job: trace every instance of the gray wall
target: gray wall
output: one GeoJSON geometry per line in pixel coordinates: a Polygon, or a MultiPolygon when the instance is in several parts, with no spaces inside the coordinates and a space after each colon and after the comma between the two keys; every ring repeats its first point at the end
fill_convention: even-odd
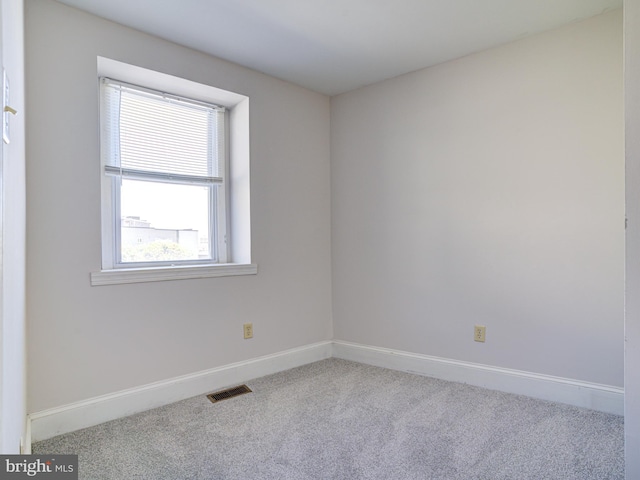
{"type": "Polygon", "coordinates": [[[623,386],[624,179],[621,10],[537,36],[333,97],[331,107],[332,252],[334,333],[336,339],[418,353],[617,386],[623,386]],[[473,342],[473,324],[487,325],[486,344],[473,342]]]}
{"type": "Polygon", "coordinates": [[[640,297],[638,293],[640,289],[640,136],[638,132],[640,128],[640,0],[624,0],[625,60],[625,128],[626,182],[626,212],[629,223],[626,234],[626,274],[625,369],[625,426],[626,476],[627,480],[635,480],[640,478],[640,396],[640,297]]]}
{"type": "Polygon", "coordinates": [[[40,410],[332,338],[617,386],[623,385],[623,237],[624,204],[621,12],[614,12],[521,41],[344,94],[332,99],[46,0],[27,0],[26,24],[28,112],[28,226],[29,412],[40,410]],[[100,269],[100,184],[96,60],[98,55],[234,91],[251,98],[252,206],[253,260],[260,266],[257,276],[90,287],[89,273],[100,269]],[[471,340],[475,323],[487,325],[487,341],[482,345],[471,340]],[[254,322],[255,339],[242,340],[242,322],[254,322]]]}
{"type": "Polygon", "coordinates": [[[25,438],[26,418],[26,384],[27,378],[26,357],[25,268],[25,129],[23,0],[2,0],[0,6],[2,13],[2,63],[6,70],[10,83],[10,105],[18,111],[18,115],[10,117],[10,142],[7,146],[0,140],[2,151],[1,184],[0,189],[2,197],[2,256],[0,260],[2,271],[2,292],[0,298],[0,337],[1,341],[0,352],[0,422],[0,452],[15,454],[19,453],[21,439],[25,438]]]}
{"type": "Polygon", "coordinates": [[[322,95],[97,18],[49,0],[26,1],[26,33],[29,147],[27,156],[28,226],[29,412],[33,412],[100,395],[332,338],[330,275],[329,98],[322,95]],[[259,266],[259,275],[96,287],[89,286],[89,273],[101,269],[100,224],[100,193],[97,56],[106,57],[250,96],[252,233],[254,262],[259,266]],[[254,339],[243,340],[243,322],[254,322],[254,339]]]}

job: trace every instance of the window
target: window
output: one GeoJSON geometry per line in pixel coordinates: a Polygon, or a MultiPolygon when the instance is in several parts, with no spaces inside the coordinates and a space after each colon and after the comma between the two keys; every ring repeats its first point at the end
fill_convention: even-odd
{"type": "Polygon", "coordinates": [[[248,98],[239,95],[106,59],[99,59],[110,75],[100,75],[100,106],[102,201],[102,271],[92,273],[92,285],[257,273],[257,266],[250,264],[250,249],[248,199],[248,98]],[[126,78],[114,79],[120,69],[126,78]],[[163,85],[176,88],[169,94],[163,85]],[[229,146],[234,147],[235,156],[229,153],[229,146]]]}
{"type": "Polygon", "coordinates": [[[103,141],[104,175],[110,177],[112,196],[113,268],[218,263],[226,263],[226,205],[225,182],[226,172],[225,149],[225,108],[218,106],[142,88],[103,77],[101,81],[101,117],[103,141]]]}

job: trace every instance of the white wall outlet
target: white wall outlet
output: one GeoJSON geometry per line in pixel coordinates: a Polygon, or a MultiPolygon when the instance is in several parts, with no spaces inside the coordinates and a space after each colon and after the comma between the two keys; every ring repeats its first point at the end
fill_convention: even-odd
{"type": "Polygon", "coordinates": [[[474,340],[477,342],[485,342],[485,337],[486,327],[484,326],[479,325],[475,325],[474,330],[474,340]]]}
{"type": "Polygon", "coordinates": [[[253,327],[252,323],[246,323],[243,325],[244,333],[244,339],[249,339],[253,338],[253,327]]]}

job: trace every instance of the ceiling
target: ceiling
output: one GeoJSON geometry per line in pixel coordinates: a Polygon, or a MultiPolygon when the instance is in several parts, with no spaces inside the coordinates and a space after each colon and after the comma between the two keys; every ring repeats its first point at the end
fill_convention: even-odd
{"type": "Polygon", "coordinates": [[[459,57],[622,7],[623,0],[238,0],[58,0],[63,3],[134,28],[291,82],[328,95],[335,95],[372,83],[459,57]]]}

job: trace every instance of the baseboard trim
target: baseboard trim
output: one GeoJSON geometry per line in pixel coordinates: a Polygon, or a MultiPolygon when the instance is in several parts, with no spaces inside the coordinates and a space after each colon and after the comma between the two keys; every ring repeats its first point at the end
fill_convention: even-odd
{"type": "Polygon", "coordinates": [[[29,415],[30,431],[29,448],[31,441],[35,442],[161,406],[243,382],[331,357],[332,349],[332,341],[325,341],[261,357],[141,386],[38,412],[29,415]]]}
{"type": "Polygon", "coordinates": [[[25,435],[23,447],[23,451],[20,453],[27,455],[32,453],[32,441],[31,424],[31,420],[29,415],[27,415],[26,420],[25,435]]]}
{"type": "Polygon", "coordinates": [[[624,415],[624,392],[622,388],[533,373],[466,362],[341,341],[333,341],[333,357],[386,368],[502,391],[576,406],[619,415],[624,415]]]}
{"type": "Polygon", "coordinates": [[[229,386],[332,357],[491,389],[533,397],[619,415],[624,414],[624,392],[622,388],[515,370],[484,365],[341,341],[325,341],[253,359],[174,378],[33,413],[28,416],[25,451],[31,451],[31,443],[151,409],[229,386]]]}

